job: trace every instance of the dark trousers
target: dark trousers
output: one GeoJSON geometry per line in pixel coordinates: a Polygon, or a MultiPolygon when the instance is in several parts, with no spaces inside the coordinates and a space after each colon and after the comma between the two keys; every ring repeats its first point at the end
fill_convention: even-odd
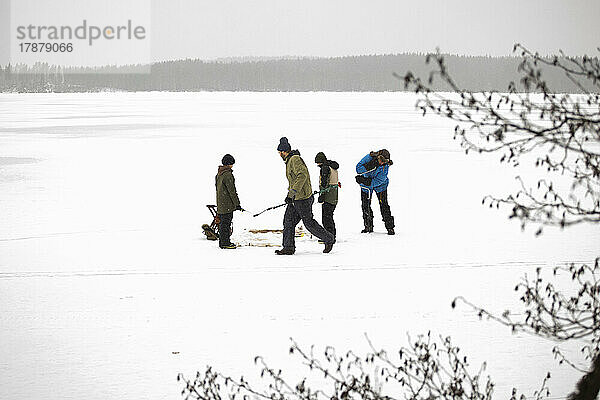
{"type": "Polygon", "coordinates": [[[284,215],[283,244],[283,248],[295,249],[295,227],[301,220],[308,231],[319,239],[326,243],[333,243],[334,239],[334,236],[322,227],[313,217],[312,207],[314,200],[314,196],[312,196],[304,200],[294,200],[292,204],[288,204],[284,215]]]}
{"type": "MultiPolygon", "coordinates": [[[[373,212],[371,208],[371,202],[372,192],[370,193],[361,189],[361,202],[363,218],[365,228],[369,229],[373,229],[373,218],[374,220],[373,212]]],[[[387,190],[377,193],[376,193],[380,206],[381,213],[386,229],[390,229],[394,228],[394,217],[392,216],[388,201],[387,190]]]]}
{"type": "Polygon", "coordinates": [[[223,214],[218,214],[220,219],[219,228],[219,246],[221,247],[226,246],[230,244],[230,238],[232,231],[232,226],[233,212],[229,213],[223,214]]]}
{"type": "Polygon", "coordinates": [[[335,210],[336,206],[335,204],[331,204],[323,201],[322,206],[322,223],[324,228],[333,235],[335,240],[336,236],[336,232],[335,223],[333,218],[333,214],[335,210]]]}

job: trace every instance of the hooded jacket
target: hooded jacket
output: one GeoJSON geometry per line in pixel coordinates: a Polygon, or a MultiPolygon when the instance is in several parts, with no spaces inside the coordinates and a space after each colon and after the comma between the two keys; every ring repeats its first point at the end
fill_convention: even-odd
{"type": "Polygon", "coordinates": [[[218,172],[215,179],[216,191],[217,213],[220,214],[225,214],[233,212],[240,204],[235,185],[235,181],[231,166],[218,166],[218,172]]]}
{"type": "Polygon", "coordinates": [[[297,150],[292,150],[285,159],[286,169],[286,175],[288,182],[288,197],[289,197],[295,200],[302,200],[310,198],[312,195],[312,188],[310,180],[310,176],[306,165],[300,156],[300,152],[297,150]]]}
{"type": "Polygon", "coordinates": [[[319,185],[320,199],[325,202],[335,205],[338,203],[338,173],[339,165],[336,161],[330,160],[326,160],[320,167],[319,185]]]}
{"type": "Polygon", "coordinates": [[[377,193],[387,190],[389,182],[388,174],[389,166],[388,164],[380,165],[376,158],[370,154],[368,154],[360,160],[356,167],[356,173],[371,179],[371,184],[369,185],[360,184],[361,190],[369,192],[375,191],[377,193]]]}

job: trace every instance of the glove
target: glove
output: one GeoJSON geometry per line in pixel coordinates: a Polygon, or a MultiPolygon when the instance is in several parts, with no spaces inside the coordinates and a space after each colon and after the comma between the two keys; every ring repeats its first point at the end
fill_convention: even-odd
{"type": "Polygon", "coordinates": [[[357,183],[367,186],[370,186],[372,179],[371,178],[367,178],[361,175],[357,175],[355,178],[357,183]]]}
{"type": "Polygon", "coordinates": [[[323,203],[324,201],[323,193],[322,195],[321,193],[318,197],[318,203],[323,203]]]}
{"type": "Polygon", "coordinates": [[[294,189],[290,189],[285,200],[285,203],[288,204],[292,204],[295,197],[296,197],[297,191],[294,189]]]}

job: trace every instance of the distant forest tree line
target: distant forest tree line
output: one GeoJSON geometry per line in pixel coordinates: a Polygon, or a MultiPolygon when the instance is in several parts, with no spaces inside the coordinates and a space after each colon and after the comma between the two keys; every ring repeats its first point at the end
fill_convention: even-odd
{"type": "MultiPolygon", "coordinates": [[[[129,73],[137,66],[64,69],[46,64],[38,64],[32,67],[21,65],[11,65],[0,67],[0,92],[64,92],[129,91],[287,91],[295,92],[318,91],[353,91],[362,92],[405,91],[404,82],[393,75],[402,76],[408,71],[424,75],[430,70],[424,60],[423,54],[398,54],[394,55],[373,55],[330,58],[296,58],[207,61],[191,59],[153,63],[149,68],[150,73],[129,73]]],[[[500,57],[444,55],[446,65],[456,79],[464,84],[464,89],[472,91],[507,91],[506,82],[518,82],[520,57],[500,57]]],[[[579,88],[554,69],[548,68],[544,72],[545,79],[556,92],[571,93],[582,92],[579,88]]],[[[431,89],[443,91],[449,88],[433,81],[431,89]]]]}

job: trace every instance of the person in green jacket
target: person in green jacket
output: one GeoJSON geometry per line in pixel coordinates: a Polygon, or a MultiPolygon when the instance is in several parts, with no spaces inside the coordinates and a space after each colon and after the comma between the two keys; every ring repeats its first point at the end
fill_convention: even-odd
{"type": "Polygon", "coordinates": [[[323,152],[319,152],[315,157],[315,163],[320,167],[319,184],[319,191],[318,202],[322,204],[322,224],[325,229],[334,235],[334,241],[336,236],[336,230],[333,216],[338,200],[338,190],[339,186],[338,173],[339,165],[336,161],[328,160],[323,152]]]}
{"type": "Polygon", "coordinates": [[[227,154],[222,158],[222,165],[218,167],[218,172],[215,178],[216,191],[217,213],[219,220],[219,247],[222,249],[236,249],[235,244],[231,243],[230,239],[232,228],[233,212],[236,210],[242,210],[235,186],[235,179],[233,175],[232,167],[235,162],[234,156],[227,154]]]}
{"type": "Polygon", "coordinates": [[[307,230],[323,242],[325,245],[324,253],[329,253],[332,249],[335,240],[333,234],[324,229],[313,217],[312,208],[314,200],[308,169],[302,158],[298,150],[292,150],[287,138],[282,137],[277,148],[279,154],[286,164],[286,175],[288,182],[288,191],[285,201],[287,205],[284,217],[283,242],[283,248],[274,252],[279,255],[291,255],[295,253],[295,227],[302,220],[307,230]]]}

